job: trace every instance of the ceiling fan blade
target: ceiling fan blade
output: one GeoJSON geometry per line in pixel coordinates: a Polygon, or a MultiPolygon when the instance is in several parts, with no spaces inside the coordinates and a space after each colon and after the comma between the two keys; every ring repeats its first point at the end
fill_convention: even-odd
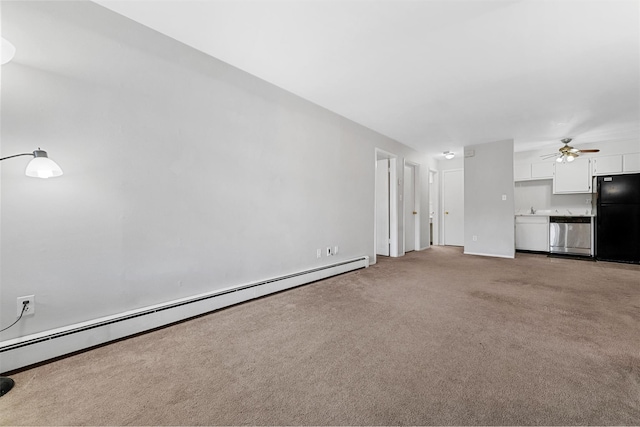
{"type": "Polygon", "coordinates": [[[548,154],[539,156],[543,159],[549,159],[558,156],[562,154],[554,153],[552,154],[548,154]]]}
{"type": "Polygon", "coordinates": [[[578,150],[579,153],[596,153],[600,151],[599,149],[587,149],[583,150],[578,150]]]}

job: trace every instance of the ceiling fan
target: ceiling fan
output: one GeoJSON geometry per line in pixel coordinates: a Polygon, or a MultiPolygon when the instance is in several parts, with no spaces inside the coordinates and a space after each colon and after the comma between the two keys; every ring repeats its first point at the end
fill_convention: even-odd
{"type": "Polygon", "coordinates": [[[544,159],[549,159],[555,157],[558,163],[567,162],[571,162],[575,160],[580,154],[587,153],[596,153],[600,151],[599,149],[591,149],[579,150],[569,145],[573,138],[565,138],[560,141],[565,145],[558,149],[559,153],[560,154],[556,153],[540,156],[544,159]]]}

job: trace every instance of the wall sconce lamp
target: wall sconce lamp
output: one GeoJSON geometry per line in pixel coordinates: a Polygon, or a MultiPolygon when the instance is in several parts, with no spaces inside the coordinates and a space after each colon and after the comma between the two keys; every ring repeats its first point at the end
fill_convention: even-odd
{"type": "Polygon", "coordinates": [[[34,157],[28,164],[24,173],[29,177],[46,178],[62,176],[63,172],[59,165],[48,157],[47,152],[39,148],[31,153],[24,153],[0,158],[0,161],[16,157],[25,156],[32,156],[34,157]]]}
{"type": "Polygon", "coordinates": [[[446,151],[442,153],[444,154],[445,159],[449,160],[454,158],[455,156],[456,155],[452,152],[450,151],[446,151]]]}

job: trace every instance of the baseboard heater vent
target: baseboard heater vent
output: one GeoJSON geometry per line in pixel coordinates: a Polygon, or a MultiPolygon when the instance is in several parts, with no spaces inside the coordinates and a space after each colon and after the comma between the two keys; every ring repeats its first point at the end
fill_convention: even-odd
{"type": "Polygon", "coordinates": [[[81,350],[180,321],[232,305],[357,269],[369,267],[369,258],[364,256],[342,262],[270,279],[223,289],[134,310],[14,339],[0,342],[0,372],[8,372],[81,350]]]}

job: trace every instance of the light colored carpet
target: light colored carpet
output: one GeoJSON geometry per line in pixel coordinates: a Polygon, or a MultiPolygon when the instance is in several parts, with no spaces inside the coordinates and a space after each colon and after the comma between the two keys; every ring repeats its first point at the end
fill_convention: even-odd
{"type": "Polygon", "coordinates": [[[374,266],[236,306],[182,323],[15,374],[16,388],[0,399],[0,423],[7,425],[516,425],[640,425],[640,266],[548,258],[540,255],[519,254],[515,260],[465,256],[459,248],[436,247],[395,259],[382,259],[374,266]]]}

